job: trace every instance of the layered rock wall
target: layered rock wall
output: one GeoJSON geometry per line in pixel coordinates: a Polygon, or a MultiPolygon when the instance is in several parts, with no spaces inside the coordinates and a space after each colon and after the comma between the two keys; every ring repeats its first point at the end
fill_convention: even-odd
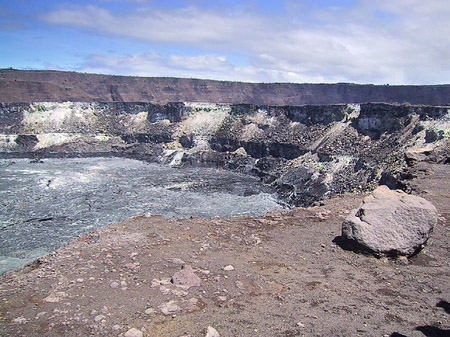
{"type": "Polygon", "coordinates": [[[324,197],[345,191],[370,190],[381,181],[393,187],[405,187],[402,181],[409,173],[404,169],[418,158],[449,162],[450,106],[420,106],[385,104],[348,104],[285,106],[209,103],[170,103],[164,104],[120,102],[86,103],[61,103],[0,103],[0,150],[2,156],[69,156],[116,155],[148,160],[175,166],[208,166],[219,167],[259,176],[265,183],[273,185],[284,200],[294,205],[309,205],[324,197]]]}
{"type": "Polygon", "coordinates": [[[162,104],[179,101],[235,103],[281,105],[324,104],[380,102],[437,105],[450,103],[450,85],[407,86],[403,85],[361,85],[345,83],[331,84],[256,83],[251,83],[194,79],[145,77],[114,76],[55,71],[42,71],[3,69],[0,72],[0,102],[34,102],[50,101],[63,102],[67,101],[78,102],[153,102],[162,104]]]}

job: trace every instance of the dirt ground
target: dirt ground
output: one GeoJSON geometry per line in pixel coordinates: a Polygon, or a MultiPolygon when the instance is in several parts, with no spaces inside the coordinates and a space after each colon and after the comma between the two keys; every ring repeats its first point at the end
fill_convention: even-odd
{"type": "Polygon", "coordinates": [[[425,249],[411,260],[376,258],[344,250],[332,241],[340,235],[341,223],[348,213],[360,203],[364,195],[349,194],[326,200],[322,206],[273,212],[259,218],[241,217],[229,219],[171,219],[150,215],[135,217],[123,223],[114,224],[74,240],[68,245],[18,271],[6,274],[0,280],[0,336],[131,336],[130,328],[139,329],[145,337],[168,336],[205,336],[209,325],[224,336],[450,336],[450,331],[450,187],[450,170],[448,165],[422,165],[413,183],[415,193],[426,198],[437,207],[441,217],[425,249]],[[200,287],[175,286],[169,280],[184,265],[190,265],[201,280],[200,287]]]}

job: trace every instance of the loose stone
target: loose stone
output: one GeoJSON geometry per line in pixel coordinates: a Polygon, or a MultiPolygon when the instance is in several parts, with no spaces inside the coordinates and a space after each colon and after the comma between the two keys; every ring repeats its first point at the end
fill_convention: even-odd
{"type": "Polygon", "coordinates": [[[111,288],[115,288],[119,287],[119,283],[114,281],[115,282],[111,282],[110,285],[111,288]]]}
{"type": "Polygon", "coordinates": [[[205,337],[220,337],[220,335],[216,329],[210,326],[208,326],[207,331],[207,333],[205,337]]]}
{"type": "Polygon", "coordinates": [[[154,313],[156,311],[152,308],[149,308],[145,310],[144,313],[148,315],[150,315],[154,313]]]}
{"type": "Polygon", "coordinates": [[[124,335],[124,337],[141,337],[143,336],[143,332],[135,328],[130,328],[124,335]]]}
{"type": "Polygon", "coordinates": [[[172,283],[176,285],[186,286],[188,288],[193,287],[197,287],[201,285],[201,279],[196,275],[195,274],[191,266],[190,265],[186,265],[182,267],[182,269],[174,274],[171,280],[172,283]]]}
{"type": "Polygon", "coordinates": [[[99,322],[103,320],[105,317],[104,315],[99,315],[95,316],[94,320],[95,322],[99,322]]]}

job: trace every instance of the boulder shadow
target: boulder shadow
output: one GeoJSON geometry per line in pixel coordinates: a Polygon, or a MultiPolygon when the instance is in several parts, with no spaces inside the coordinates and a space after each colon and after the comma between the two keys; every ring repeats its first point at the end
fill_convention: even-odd
{"type": "MultiPolygon", "coordinates": [[[[434,325],[429,325],[425,326],[419,326],[415,328],[416,331],[420,331],[421,332],[427,337],[450,337],[450,330],[444,329],[441,328],[434,325]]],[[[440,307],[444,309],[447,314],[450,314],[450,303],[446,301],[442,300],[436,304],[436,307],[440,307]]],[[[408,337],[404,335],[397,332],[393,332],[389,337],[408,337]]]]}
{"type": "Polygon", "coordinates": [[[432,326],[420,326],[415,328],[417,329],[415,330],[421,331],[425,336],[430,337],[450,337],[450,330],[445,330],[438,327],[432,326]]]}
{"type": "MultiPolygon", "coordinates": [[[[430,337],[450,337],[450,329],[443,329],[439,327],[432,325],[428,325],[426,326],[417,326],[415,330],[422,332],[425,336],[430,337]]],[[[448,314],[450,314],[450,303],[446,301],[442,300],[436,304],[436,307],[440,307],[444,309],[444,311],[448,314]]]]}
{"type": "Polygon", "coordinates": [[[444,309],[446,313],[450,315],[450,303],[446,301],[442,300],[439,302],[438,302],[436,306],[439,307],[443,308],[444,309]]]}
{"type": "MultiPolygon", "coordinates": [[[[344,250],[375,257],[376,258],[386,257],[389,258],[397,258],[403,255],[396,250],[393,250],[386,252],[381,253],[374,251],[363,245],[353,240],[347,238],[341,235],[336,237],[331,241],[344,250]]],[[[420,247],[412,254],[407,257],[410,258],[417,256],[421,251],[423,247],[420,247]]]]}
{"type": "Polygon", "coordinates": [[[368,249],[364,246],[360,244],[353,240],[347,238],[341,235],[336,237],[331,241],[335,244],[344,250],[362,254],[365,255],[375,255],[376,257],[376,254],[368,249]]]}

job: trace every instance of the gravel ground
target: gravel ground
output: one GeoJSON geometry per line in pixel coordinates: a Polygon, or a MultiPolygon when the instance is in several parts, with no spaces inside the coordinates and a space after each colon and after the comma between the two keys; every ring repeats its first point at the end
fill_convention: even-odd
{"type": "Polygon", "coordinates": [[[449,165],[423,165],[418,168],[418,178],[413,181],[415,193],[426,198],[437,207],[441,217],[425,249],[411,260],[376,258],[344,250],[332,242],[340,233],[341,223],[348,213],[360,203],[364,195],[348,194],[326,200],[323,206],[274,211],[261,217],[167,219],[151,215],[137,217],[103,228],[74,240],[66,246],[18,271],[5,274],[0,280],[0,336],[205,336],[210,325],[223,336],[450,336],[450,253],[449,248],[450,186],[449,165]],[[187,285],[174,284],[169,281],[182,265],[190,265],[201,284],[189,287],[193,277],[186,279],[187,285]]]}

